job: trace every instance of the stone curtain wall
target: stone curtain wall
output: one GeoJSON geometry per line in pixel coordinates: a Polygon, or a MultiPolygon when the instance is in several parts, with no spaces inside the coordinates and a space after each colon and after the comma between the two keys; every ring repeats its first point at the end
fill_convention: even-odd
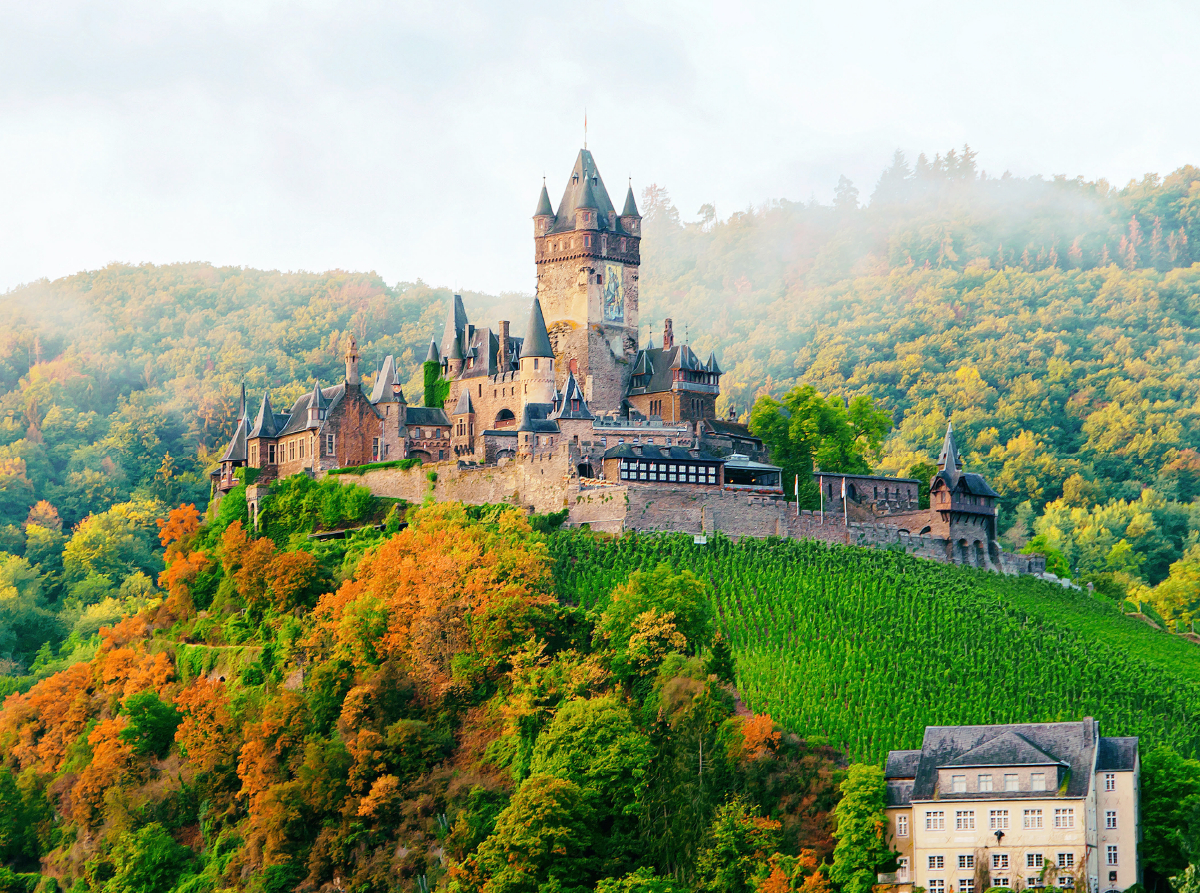
{"type": "Polygon", "coordinates": [[[407,470],[396,468],[373,469],[360,476],[350,475],[339,476],[345,483],[358,483],[369,488],[374,495],[400,498],[419,505],[430,491],[429,472],[436,472],[437,480],[433,484],[433,498],[437,501],[460,501],[470,504],[503,503],[521,505],[539,513],[560,511],[565,507],[568,489],[574,481],[574,466],[566,444],[540,451],[521,462],[502,460],[495,465],[475,466],[459,466],[456,461],[429,463],[407,470]]]}

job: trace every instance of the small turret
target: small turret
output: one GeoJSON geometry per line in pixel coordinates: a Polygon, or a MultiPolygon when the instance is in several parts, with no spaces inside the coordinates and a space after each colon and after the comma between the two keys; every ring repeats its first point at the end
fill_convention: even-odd
{"type": "Polygon", "coordinates": [[[430,347],[424,362],[428,362],[441,363],[440,354],[438,346],[433,336],[431,336],[430,347]]]}
{"type": "Polygon", "coordinates": [[[957,449],[953,434],[952,424],[948,423],[944,442],[937,463],[939,471],[945,471],[960,472],[963,466],[962,460],[957,449]]]}
{"type": "Polygon", "coordinates": [[[621,215],[621,226],[623,230],[632,235],[640,235],[640,226],[641,216],[638,211],[631,183],[631,180],[624,206],[621,215]]]}
{"type": "Polygon", "coordinates": [[[544,180],[534,217],[535,227],[535,236],[546,235],[554,221],[554,213],[550,201],[546,185],[544,180]]]}
{"type": "Polygon", "coordinates": [[[454,337],[451,342],[447,359],[447,377],[452,378],[456,378],[461,374],[464,363],[464,358],[459,337],[454,337]]]}
{"type": "Polygon", "coordinates": [[[269,401],[269,395],[264,393],[259,412],[249,436],[251,439],[263,437],[268,438],[275,438],[278,432],[272,407],[269,401]]]}
{"type": "Polygon", "coordinates": [[[553,403],[555,392],[554,354],[539,300],[535,297],[531,310],[527,329],[521,351],[520,362],[520,375],[524,384],[523,395],[526,402],[539,403],[553,403]]]}
{"type": "Polygon", "coordinates": [[[346,374],[345,379],[347,386],[358,386],[361,381],[359,370],[359,354],[355,337],[351,334],[349,345],[345,357],[345,362],[346,374]]]}
{"type": "Polygon", "coordinates": [[[583,184],[575,207],[576,219],[575,229],[580,230],[593,230],[599,228],[598,216],[599,208],[592,189],[591,178],[585,173],[583,177],[583,184]]]}

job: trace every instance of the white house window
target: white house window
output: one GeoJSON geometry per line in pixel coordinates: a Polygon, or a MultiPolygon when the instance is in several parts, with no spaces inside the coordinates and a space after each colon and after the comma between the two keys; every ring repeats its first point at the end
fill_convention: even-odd
{"type": "Polygon", "coordinates": [[[1074,828],[1074,808],[1055,808],[1055,828],[1069,829],[1074,828]]]}
{"type": "Polygon", "coordinates": [[[1057,864],[1060,869],[1073,869],[1075,864],[1075,853],[1059,853],[1057,857],[1057,864]]]}
{"type": "Polygon", "coordinates": [[[1007,830],[1009,827],[1009,811],[1006,809],[992,809],[989,815],[989,826],[990,830],[1007,830]]]}
{"type": "Polygon", "coordinates": [[[978,776],[978,788],[979,792],[992,792],[993,788],[992,779],[992,775],[988,774],[982,774],[978,776]]]}
{"type": "Polygon", "coordinates": [[[1016,774],[1004,774],[1004,791],[1019,791],[1018,778],[1016,774]]]}
{"type": "Polygon", "coordinates": [[[1046,791],[1046,777],[1045,773],[1038,772],[1036,773],[1031,773],[1031,791],[1046,791]]]}
{"type": "Polygon", "coordinates": [[[925,815],[925,830],[945,830],[945,815],[944,811],[928,811],[925,815]]]}
{"type": "Polygon", "coordinates": [[[959,889],[960,893],[974,893],[975,887],[975,881],[973,877],[971,878],[959,878],[959,889]]]}
{"type": "Polygon", "coordinates": [[[1057,884],[1060,889],[1073,889],[1075,884],[1075,879],[1071,876],[1059,876],[1057,880],[1057,884]]]}
{"type": "Polygon", "coordinates": [[[909,873],[909,857],[899,857],[897,860],[897,879],[902,882],[907,880],[909,873]]]}
{"type": "Polygon", "coordinates": [[[1116,785],[1116,778],[1115,773],[1105,773],[1104,778],[1104,790],[1110,792],[1115,791],[1116,785]]]}
{"type": "Polygon", "coordinates": [[[908,837],[908,816],[901,815],[896,818],[896,833],[897,837],[908,837]]]}
{"type": "Polygon", "coordinates": [[[1023,827],[1026,829],[1041,829],[1043,826],[1043,811],[1040,809],[1026,809],[1024,812],[1024,823],[1023,827]]]}
{"type": "Polygon", "coordinates": [[[1009,867],[1009,855],[1006,853],[992,854],[992,866],[993,870],[1007,870],[1009,867]]]}
{"type": "Polygon", "coordinates": [[[1026,889],[1035,889],[1044,886],[1041,880],[1040,876],[1028,876],[1026,880],[1026,889]]]}
{"type": "Polygon", "coordinates": [[[1118,849],[1117,845],[1107,845],[1106,850],[1106,864],[1110,866],[1114,866],[1118,865],[1118,849]]]}
{"type": "Polygon", "coordinates": [[[1007,888],[1011,887],[1011,882],[1009,877],[995,877],[993,880],[993,886],[1007,888]]]}
{"type": "Polygon", "coordinates": [[[944,870],[944,855],[930,855],[928,858],[928,866],[929,870],[944,870]]]}
{"type": "Polygon", "coordinates": [[[964,811],[963,809],[956,812],[956,821],[955,826],[956,830],[975,830],[975,814],[973,810],[964,811]]]}
{"type": "Polygon", "coordinates": [[[335,455],[335,434],[326,434],[326,455],[331,456],[335,455]]]}
{"type": "Polygon", "coordinates": [[[954,793],[966,793],[966,775],[954,775],[951,777],[952,791],[954,793]]]}
{"type": "Polygon", "coordinates": [[[975,865],[975,859],[974,855],[958,855],[958,869],[974,869],[975,865]]]}
{"type": "Polygon", "coordinates": [[[927,889],[928,893],[945,893],[945,879],[929,879],[927,883],[927,889]]]}
{"type": "Polygon", "coordinates": [[[1105,814],[1105,829],[1115,829],[1118,827],[1117,822],[1117,812],[1114,810],[1108,810],[1105,814]]]}
{"type": "Polygon", "coordinates": [[[1027,868],[1042,868],[1044,863],[1043,858],[1043,854],[1039,853],[1027,853],[1027,868]]]}

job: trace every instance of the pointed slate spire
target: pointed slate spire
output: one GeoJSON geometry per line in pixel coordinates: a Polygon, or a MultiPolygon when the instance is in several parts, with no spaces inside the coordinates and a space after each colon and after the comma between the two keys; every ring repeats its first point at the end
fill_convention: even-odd
{"type": "Polygon", "coordinates": [[[452,414],[456,416],[470,414],[474,413],[474,408],[470,397],[469,388],[465,386],[461,392],[454,410],[452,414]]]}
{"type": "Polygon", "coordinates": [[[270,403],[268,394],[264,393],[260,409],[250,434],[250,438],[267,437],[276,437],[278,432],[275,421],[275,417],[270,403]]]}
{"type": "Polygon", "coordinates": [[[244,380],[241,384],[240,404],[239,409],[238,419],[243,420],[247,418],[247,396],[244,380]]]}
{"type": "Polygon", "coordinates": [[[635,198],[631,183],[630,183],[621,217],[640,217],[636,205],[635,198]]]}
{"type": "MultiPolygon", "coordinates": [[[[461,295],[455,294],[449,308],[445,327],[443,335],[442,348],[446,353],[446,358],[451,358],[452,344],[459,342],[462,338],[468,325],[468,320],[462,300],[461,295]]],[[[458,359],[462,358],[460,344],[458,359]]]]}
{"type": "Polygon", "coordinates": [[[384,360],[373,387],[370,402],[374,404],[381,402],[389,402],[392,397],[392,386],[397,377],[397,370],[393,355],[387,355],[384,360]]]}
{"type": "Polygon", "coordinates": [[[438,346],[432,335],[429,350],[425,359],[425,362],[429,362],[440,363],[440,355],[438,346]]]}
{"type": "Polygon", "coordinates": [[[585,172],[582,187],[574,209],[599,210],[593,191],[591,183],[591,178],[585,172]]]}
{"type": "Polygon", "coordinates": [[[546,216],[553,217],[554,214],[546,185],[544,180],[534,217],[541,217],[546,216]]]}
{"type": "Polygon", "coordinates": [[[325,399],[318,379],[314,383],[314,388],[310,400],[310,406],[319,410],[326,410],[329,402],[325,399]]]}
{"type": "Polygon", "coordinates": [[[590,412],[583,394],[573,373],[569,373],[561,396],[556,399],[556,409],[551,418],[556,419],[594,420],[594,415],[590,412]]]}
{"type": "Polygon", "coordinates": [[[962,468],[962,460],[957,449],[953,434],[952,424],[948,423],[944,442],[938,460],[939,471],[945,470],[958,471],[962,468]]]}
{"type": "Polygon", "coordinates": [[[554,357],[539,299],[535,297],[532,305],[527,328],[521,351],[522,358],[529,357],[554,357]]]}
{"type": "Polygon", "coordinates": [[[715,355],[715,351],[712,351],[706,365],[707,371],[717,374],[723,374],[717,362],[715,355]]]}

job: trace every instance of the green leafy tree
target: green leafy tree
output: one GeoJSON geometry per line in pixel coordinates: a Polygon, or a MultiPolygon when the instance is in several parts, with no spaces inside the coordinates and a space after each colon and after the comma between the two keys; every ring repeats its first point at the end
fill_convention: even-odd
{"type": "Polygon", "coordinates": [[[164,756],[173,742],[175,731],[182,718],[173,705],[164,702],[152,691],[142,691],[129,695],[121,711],[128,717],[128,723],[120,733],[120,739],[133,746],[134,751],[140,755],[164,756]]]}
{"type": "Polygon", "coordinates": [[[167,893],[179,883],[181,874],[191,863],[191,851],[174,840],[160,823],[151,823],[138,830],[121,834],[113,847],[111,855],[114,873],[104,886],[104,893],[167,893]]]}
{"type": "Polygon", "coordinates": [[[877,882],[877,873],[895,859],[895,854],[887,844],[886,789],[883,773],[877,766],[855,764],[850,766],[841,788],[843,797],[834,810],[837,824],[834,836],[837,841],[829,878],[845,893],[869,893],[877,882]]]}
{"type": "Polygon", "coordinates": [[[766,873],[769,860],[779,846],[780,823],[758,814],[744,799],[734,797],[718,809],[708,833],[706,845],[697,859],[696,886],[697,893],[754,893],[756,878],[766,873]]]}
{"type": "Polygon", "coordinates": [[[932,479],[938,472],[938,468],[934,463],[927,461],[921,461],[913,464],[906,470],[905,476],[919,481],[918,495],[920,509],[926,509],[930,507],[930,487],[932,479]]]}
{"type": "Polygon", "coordinates": [[[1141,857],[1148,874],[1147,886],[1166,890],[1165,879],[1180,873],[1191,863],[1200,862],[1200,760],[1182,758],[1171,746],[1159,746],[1145,754],[1141,762],[1141,816],[1143,831],[1141,857]]]}
{"type": "Polygon", "coordinates": [[[498,817],[494,831],[479,848],[476,860],[480,872],[487,879],[483,889],[487,893],[523,893],[539,890],[544,884],[556,883],[561,891],[589,889],[594,880],[594,815],[582,790],[574,782],[553,776],[533,775],[524,781],[510,804],[498,817]]]}
{"type": "MultiPolygon", "coordinates": [[[[785,484],[799,477],[801,506],[815,508],[819,501],[819,494],[811,478],[814,465],[821,470],[850,473],[869,473],[872,462],[878,461],[884,437],[892,427],[891,415],[876,408],[873,399],[864,395],[853,396],[848,405],[839,395],[825,396],[810,385],[797,385],[787,392],[781,401],[765,395],[755,402],[750,415],[750,430],[769,446],[773,462],[781,466],[785,484]]],[[[791,494],[793,488],[785,486],[784,490],[791,494]]]]}
{"type": "Polygon", "coordinates": [[[595,887],[595,893],[685,893],[686,888],[671,878],[658,876],[650,868],[642,868],[618,878],[613,877],[600,880],[595,887]]]}
{"type": "Polygon", "coordinates": [[[615,673],[625,679],[653,671],[665,655],[672,652],[694,653],[709,643],[712,624],[712,609],[703,585],[691,571],[675,572],[667,564],[661,564],[652,571],[638,571],[630,575],[626,583],[615,590],[596,627],[597,642],[612,650],[611,664],[615,673]]]}

